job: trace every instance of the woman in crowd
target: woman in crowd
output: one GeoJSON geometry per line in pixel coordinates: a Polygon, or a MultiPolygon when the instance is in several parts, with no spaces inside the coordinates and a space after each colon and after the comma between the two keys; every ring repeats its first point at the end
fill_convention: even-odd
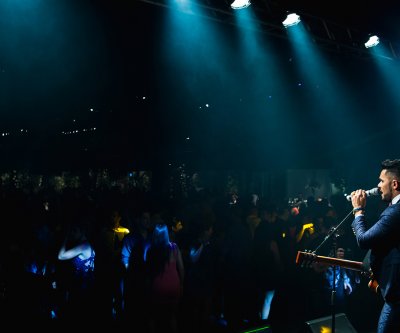
{"type": "Polygon", "coordinates": [[[58,260],[67,261],[63,271],[64,273],[61,280],[64,291],[64,310],[62,316],[66,323],[70,324],[75,322],[85,324],[88,320],[95,313],[94,308],[94,267],[95,253],[93,248],[87,237],[87,226],[83,223],[77,223],[71,225],[69,230],[58,253],[58,260]]]}
{"type": "Polygon", "coordinates": [[[169,237],[169,231],[167,225],[163,224],[157,224],[154,229],[150,246],[146,253],[146,262],[148,270],[149,284],[149,292],[150,328],[152,332],[166,331],[173,333],[178,332],[177,318],[178,308],[182,292],[182,288],[184,276],[184,267],[181,253],[176,243],[170,242],[169,237]]]}

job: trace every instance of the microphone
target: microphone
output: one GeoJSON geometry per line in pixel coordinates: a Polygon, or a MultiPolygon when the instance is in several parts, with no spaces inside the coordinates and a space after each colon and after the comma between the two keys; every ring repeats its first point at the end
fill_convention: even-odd
{"type": "MultiPolygon", "coordinates": [[[[365,192],[368,197],[371,196],[376,196],[380,195],[379,189],[377,187],[366,191],[365,192]]],[[[350,201],[351,201],[351,195],[347,195],[345,194],[347,200],[350,201]]]]}

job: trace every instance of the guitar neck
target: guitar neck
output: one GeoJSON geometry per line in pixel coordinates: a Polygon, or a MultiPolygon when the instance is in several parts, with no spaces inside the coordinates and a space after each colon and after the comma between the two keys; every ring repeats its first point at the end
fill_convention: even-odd
{"type": "Polygon", "coordinates": [[[309,261],[323,263],[331,265],[338,266],[352,270],[361,271],[365,271],[364,263],[360,262],[335,258],[323,256],[321,256],[309,253],[300,251],[298,251],[296,258],[296,264],[300,264],[305,261],[309,261]]]}

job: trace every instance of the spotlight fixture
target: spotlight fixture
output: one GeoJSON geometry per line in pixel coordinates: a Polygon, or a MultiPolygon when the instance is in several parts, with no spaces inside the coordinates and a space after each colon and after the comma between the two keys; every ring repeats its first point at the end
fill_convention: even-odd
{"type": "Polygon", "coordinates": [[[286,18],[282,23],[285,28],[289,27],[290,26],[296,25],[296,24],[300,23],[300,16],[295,13],[289,13],[286,18]]]}
{"type": "Polygon", "coordinates": [[[379,42],[379,37],[375,35],[371,35],[366,43],[364,44],[366,48],[370,48],[375,46],[379,44],[380,40],[379,42]]]}
{"type": "Polygon", "coordinates": [[[231,3],[231,8],[236,10],[241,9],[247,8],[247,7],[251,5],[250,0],[234,0],[232,4],[231,3]]]}

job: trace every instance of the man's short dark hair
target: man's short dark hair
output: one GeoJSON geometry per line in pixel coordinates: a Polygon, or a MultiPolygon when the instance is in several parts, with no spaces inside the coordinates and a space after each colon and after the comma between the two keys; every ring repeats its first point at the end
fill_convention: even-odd
{"type": "Polygon", "coordinates": [[[394,177],[400,180],[400,159],[396,159],[390,160],[391,159],[387,159],[381,162],[381,168],[392,174],[394,177]]]}

